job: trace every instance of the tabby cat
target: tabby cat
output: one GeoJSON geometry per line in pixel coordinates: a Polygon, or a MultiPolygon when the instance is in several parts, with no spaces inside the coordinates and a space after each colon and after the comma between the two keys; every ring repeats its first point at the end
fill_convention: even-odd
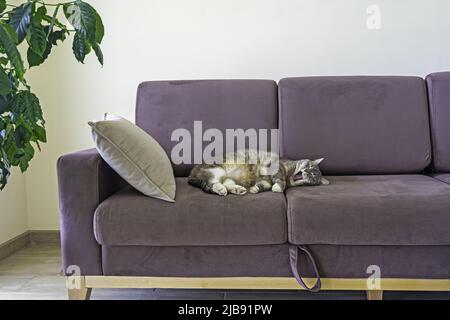
{"type": "Polygon", "coordinates": [[[297,186],[307,186],[326,185],[330,182],[323,178],[319,166],[323,159],[313,160],[301,160],[295,161],[284,159],[279,159],[277,154],[266,152],[261,152],[254,150],[243,150],[225,155],[222,164],[206,164],[196,165],[192,170],[187,181],[192,186],[200,188],[205,192],[225,196],[228,194],[244,195],[248,192],[253,194],[267,191],[280,192],[284,192],[287,188],[297,186]],[[275,170],[272,169],[276,166],[275,170]]]}

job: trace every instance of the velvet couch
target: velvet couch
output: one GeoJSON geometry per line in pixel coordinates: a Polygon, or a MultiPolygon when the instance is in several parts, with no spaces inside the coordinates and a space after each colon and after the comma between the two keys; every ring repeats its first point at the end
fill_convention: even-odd
{"type": "Polygon", "coordinates": [[[398,76],[304,77],[283,79],[278,83],[267,80],[159,81],[142,83],[137,91],[136,124],[155,137],[169,155],[174,145],[170,135],[177,127],[192,130],[194,121],[201,120],[204,128],[280,129],[280,154],[293,159],[324,157],[323,172],[331,182],[330,186],[293,188],[282,194],[268,192],[255,195],[221,197],[207,194],[189,185],[186,179],[192,164],[173,165],[177,186],[176,203],[169,203],[144,196],[129,186],[104,162],[95,149],[63,155],[57,162],[60,200],[63,271],[75,277],[76,286],[69,286],[69,298],[87,299],[92,288],[153,288],[302,289],[297,279],[314,291],[321,290],[367,290],[369,299],[381,299],[383,290],[425,290],[450,291],[450,73],[435,73],[426,78],[398,76]]]}

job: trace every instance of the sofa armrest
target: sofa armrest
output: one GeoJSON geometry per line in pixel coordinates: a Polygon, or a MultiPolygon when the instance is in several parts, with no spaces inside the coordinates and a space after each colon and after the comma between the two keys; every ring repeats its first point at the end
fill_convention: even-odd
{"type": "Polygon", "coordinates": [[[61,230],[62,266],[64,273],[73,273],[66,270],[70,266],[79,266],[82,275],[102,275],[101,248],[95,238],[93,228],[93,218],[95,210],[102,201],[125,186],[126,182],[110,168],[95,149],[91,149],[61,156],[58,160],[57,165],[61,230]]]}

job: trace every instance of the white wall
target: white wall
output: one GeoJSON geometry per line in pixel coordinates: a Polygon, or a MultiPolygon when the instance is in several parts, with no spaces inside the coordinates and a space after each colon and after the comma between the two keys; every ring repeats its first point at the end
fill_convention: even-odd
{"type": "Polygon", "coordinates": [[[28,230],[25,188],[25,178],[19,172],[19,170],[14,170],[10,178],[7,188],[0,192],[0,245],[9,240],[27,231],[28,230]]]}
{"type": "Polygon", "coordinates": [[[71,54],[70,42],[56,49],[47,64],[33,72],[31,82],[45,109],[49,142],[36,157],[26,177],[29,229],[58,229],[57,195],[55,166],[59,154],[93,146],[86,121],[101,117],[104,112],[116,113],[134,119],[135,88],[142,80],[163,79],[225,78],[267,78],[276,80],[288,76],[316,75],[370,74],[423,75],[434,71],[450,69],[450,2],[446,0],[320,0],[127,0],[91,0],[103,17],[107,32],[104,42],[105,68],[99,68],[92,56],[84,66],[77,64],[71,54]],[[378,4],[382,10],[382,27],[378,32],[366,28],[366,8],[372,4],[378,4]]]}

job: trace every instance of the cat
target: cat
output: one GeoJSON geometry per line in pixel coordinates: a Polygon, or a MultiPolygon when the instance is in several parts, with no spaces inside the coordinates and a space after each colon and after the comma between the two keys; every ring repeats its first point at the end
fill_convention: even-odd
{"type": "Polygon", "coordinates": [[[301,160],[295,161],[284,159],[279,159],[277,154],[269,152],[262,152],[254,150],[241,150],[236,152],[225,155],[222,164],[203,164],[194,166],[188,178],[188,183],[193,186],[202,189],[204,192],[224,196],[228,194],[243,195],[250,193],[254,194],[267,191],[280,192],[284,192],[288,187],[299,186],[309,186],[325,184],[330,184],[327,180],[323,178],[320,170],[318,166],[323,159],[319,159],[314,161],[306,160],[301,160]]]}
{"type": "Polygon", "coordinates": [[[284,159],[280,160],[280,167],[278,172],[272,176],[272,180],[273,184],[272,189],[273,192],[284,192],[288,187],[303,186],[310,186],[329,185],[330,183],[327,179],[323,178],[319,165],[324,160],[322,157],[321,159],[311,160],[308,159],[295,161],[284,159]]]}

